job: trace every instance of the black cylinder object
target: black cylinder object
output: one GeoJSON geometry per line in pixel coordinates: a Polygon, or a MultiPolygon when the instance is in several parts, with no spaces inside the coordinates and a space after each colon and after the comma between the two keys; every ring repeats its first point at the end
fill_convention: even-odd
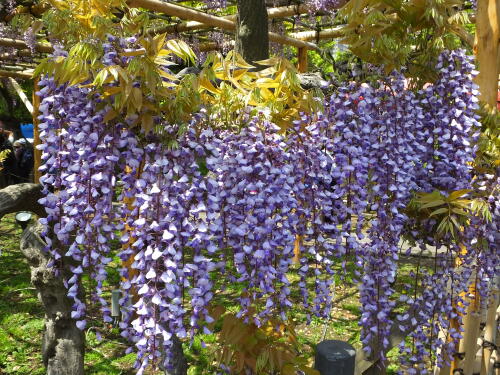
{"type": "Polygon", "coordinates": [[[351,345],[346,342],[335,340],[326,340],[318,344],[316,348],[315,365],[315,369],[319,371],[321,375],[354,375],[355,361],[355,357],[356,351],[351,345]]]}

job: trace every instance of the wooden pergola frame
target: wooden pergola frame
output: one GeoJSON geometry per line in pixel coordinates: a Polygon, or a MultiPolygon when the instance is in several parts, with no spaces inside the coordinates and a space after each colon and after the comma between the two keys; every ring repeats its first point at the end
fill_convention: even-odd
{"type": "MultiPolygon", "coordinates": [[[[179,33],[200,30],[217,29],[232,33],[236,31],[236,15],[217,16],[173,3],[156,0],[127,0],[127,5],[134,8],[142,8],[148,11],[160,13],[166,16],[179,18],[184,21],[156,29],[148,30],[151,35],[162,33],[179,33]]],[[[270,42],[297,48],[297,53],[299,62],[298,67],[300,72],[307,72],[307,51],[312,50],[319,51],[319,47],[313,41],[338,37],[342,35],[339,28],[312,31],[301,31],[285,35],[269,31],[269,38],[270,42]]],[[[287,18],[285,17],[309,15],[310,11],[306,5],[299,4],[268,8],[268,19],[287,18]]],[[[15,39],[0,38],[0,47],[8,47],[16,49],[19,57],[32,57],[32,52],[24,41],[15,39]]],[[[3,69],[0,73],[2,77],[11,76],[15,78],[26,79],[31,78],[30,71],[12,71],[3,69]]],[[[53,52],[53,47],[50,43],[37,42],[35,46],[35,51],[44,54],[53,52]]],[[[219,44],[209,41],[199,44],[199,51],[206,52],[220,48],[219,44]]],[[[0,55],[0,61],[10,59],[7,53],[0,55]]],[[[316,15],[325,15],[319,13],[316,15]]]]}
{"type": "MultiPolygon", "coordinates": [[[[149,31],[150,35],[162,33],[177,33],[216,28],[233,33],[236,29],[236,15],[222,16],[216,16],[172,3],[168,3],[157,0],[127,0],[128,6],[140,8],[185,20],[177,23],[149,31]]],[[[498,43],[494,46],[491,40],[498,40],[499,36],[498,21],[498,14],[500,7],[499,0],[477,0],[480,2],[478,18],[482,20],[484,25],[491,26],[479,28],[476,43],[478,50],[478,59],[491,68],[482,70],[478,80],[484,98],[488,102],[493,102],[493,97],[495,93],[492,82],[497,82],[498,90],[498,79],[491,80],[492,76],[498,78],[498,62],[500,58],[498,43]],[[486,22],[488,17],[497,21],[492,25],[486,22]]],[[[298,52],[298,67],[300,72],[305,72],[307,68],[307,50],[319,50],[317,44],[310,42],[343,37],[342,26],[323,29],[299,31],[285,35],[269,32],[269,40],[278,44],[287,45],[297,48],[298,52]]],[[[34,117],[35,139],[35,145],[39,143],[37,125],[37,112],[40,99],[34,94],[32,105],[21,90],[15,79],[33,79],[33,70],[16,71],[0,69],[0,77],[8,77],[13,87],[34,117]]],[[[279,7],[268,8],[268,17],[272,19],[283,18],[308,14],[309,10],[303,5],[291,5],[279,7]]],[[[13,48],[17,50],[20,57],[28,57],[33,55],[27,44],[21,40],[0,38],[0,46],[13,48]]],[[[363,350],[358,350],[356,364],[356,374],[362,373],[373,367],[377,360],[367,357],[363,350]]],[[[404,330],[394,326],[391,338],[391,345],[396,346],[404,339],[411,327],[404,330]]],[[[43,54],[53,52],[53,47],[48,43],[35,43],[35,51],[43,54]]],[[[199,45],[200,51],[210,51],[218,48],[217,43],[207,42],[199,45]]],[[[37,149],[34,162],[40,162],[40,153],[37,149]]],[[[5,57],[0,54],[0,61],[5,57]]],[[[487,333],[493,337],[493,333],[487,333]]],[[[465,35],[465,39],[470,37],[465,35]]]]}

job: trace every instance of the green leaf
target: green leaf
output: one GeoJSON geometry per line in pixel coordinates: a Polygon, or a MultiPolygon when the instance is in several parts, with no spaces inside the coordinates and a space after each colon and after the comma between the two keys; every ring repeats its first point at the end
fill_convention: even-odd
{"type": "Polygon", "coordinates": [[[430,208],[443,205],[446,203],[445,201],[441,199],[436,199],[438,200],[431,201],[421,206],[421,209],[430,208]]]}
{"type": "Polygon", "coordinates": [[[456,208],[452,208],[452,212],[453,212],[459,215],[464,216],[468,216],[469,213],[462,209],[456,208]]]}
{"type": "Polygon", "coordinates": [[[445,217],[440,223],[438,226],[437,231],[439,233],[447,232],[446,231],[448,223],[448,217],[445,217]]]}
{"type": "Polygon", "coordinates": [[[258,356],[256,362],[256,372],[258,373],[266,368],[266,366],[269,360],[269,350],[265,349],[267,350],[263,350],[258,356]]]}
{"type": "Polygon", "coordinates": [[[440,215],[440,214],[448,212],[448,208],[444,207],[442,208],[440,208],[432,212],[429,216],[430,217],[434,216],[435,215],[440,215]]]}
{"type": "Polygon", "coordinates": [[[469,189],[463,189],[461,190],[455,191],[450,194],[447,199],[448,201],[452,201],[469,193],[473,190],[469,189]]]}
{"type": "Polygon", "coordinates": [[[451,215],[450,217],[451,221],[457,229],[458,230],[460,230],[461,226],[457,221],[454,215],[451,215]]]}

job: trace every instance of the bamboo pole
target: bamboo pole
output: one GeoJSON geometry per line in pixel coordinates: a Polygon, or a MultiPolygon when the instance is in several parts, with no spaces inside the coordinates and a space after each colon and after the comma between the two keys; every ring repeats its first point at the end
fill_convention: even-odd
{"type": "MultiPolygon", "coordinates": [[[[205,24],[210,27],[217,27],[221,29],[234,32],[236,29],[236,24],[233,20],[208,14],[192,9],[170,3],[166,3],[156,0],[129,0],[128,3],[130,7],[141,7],[150,10],[185,19],[193,20],[197,22],[205,24]]],[[[293,46],[299,48],[305,48],[315,50],[320,50],[316,44],[288,36],[270,32],[269,35],[269,40],[276,43],[293,46]]],[[[25,52],[29,48],[25,41],[5,38],[0,38],[0,46],[16,48],[25,52]]],[[[35,47],[38,52],[49,53],[53,52],[53,48],[51,44],[47,43],[36,43],[35,47]]]]}
{"type": "Polygon", "coordinates": [[[33,142],[34,150],[34,182],[37,183],[39,182],[41,175],[39,169],[41,165],[41,160],[42,152],[36,147],[40,144],[39,129],[39,119],[38,121],[39,112],[40,98],[37,94],[39,87],[39,80],[35,79],[34,83],[33,92],[33,97],[32,101],[33,105],[33,122],[34,138],[33,142]]]}
{"type": "Polygon", "coordinates": [[[306,31],[291,33],[289,36],[293,38],[305,41],[309,41],[319,39],[319,40],[326,39],[332,39],[344,36],[343,35],[343,26],[333,28],[325,29],[318,32],[316,31],[306,31]]]}
{"type": "MultiPolygon", "coordinates": [[[[476,78],[476,82],[479,86],[480,96],[481,100],[493,108],[497,106],[498,84],[498,78],[500,71],[499,61],[500,55],[500,0],[477,0],[476,23],[476,30],[474,50],[479,68],[479,73],[476,78]]],[[[496,313],[498,305],[498,278],[493,287],[489,310],[487,314],[487,320],[484,340],[493,343],[496,341],[497,330],[496,313]]],[[[491,364],[491,359],[497,354],[491,350],[485,349],[483,353],[483,364],[481,373],[488,375],[493,371],[491,364]]]]}
{"type": "MultiPolygon", "coordinates": [[[[6,38],[0,38],[0,46],[6,47],[10,47],[22,50],[29,50],[29,47],[27,43],[21,40],[12,39],[6,38]]],[[[51,44],[47,43],[45,43],[37,42],[36,44],[35,42],[35,47],[36,51],[44,53],[49,53],[53,52],[53,48],[51,44]]]]}
{"type": "Polygon", "coordinates": [[[32,55],[31,51],[22,49],[23,50],[17,50],[15,54],[5,53],[0,54],[0,59],[3,60],[10,60],[15,59],[19,57],[31,57],[32,55]]]}
{"type": "MultiPolygon", "coordinates": [[[[440,368],[436,366],[435,367],[433,373],[433,375],[449,375],[450,373],[450,366],[444,363],[442,367],[440,368]]],[[[448,338],[447,335],[447,330],[443,328],[441,328],[438,334],[438,338],[443,341],[441,342],[446,342],[448,338]]],[[[436,354],[437,356],[441,356],[443,351],[439,348],[436,354]]],[[[449,358],[447,358],[443,358],[445,363],[447,359],[449,358]]]]}
{"type": "Polygon", "coordinates": [[[459,345],[459,353],[464,353],[464,359],[457,365],[457,369],[462,369],[464,375],[472,375],[474,367],[474,362],[477,351],[477,343],[480,331],[479,329],[481,317],[480,312],[480,307],[479,296],[476,289],[475,282],[473,281],[469,290],[469,306],[468,304],[466,315],[463,322],[463,337],[459,345]]]}
{"type": "Polygon", "coordinates": [[[486,370],[486,374],[489,375],[498,375],[500,369],[498,368],[495,369],[495,364],[497,360],[498,356],[498,351],[494,351],[491,356],[486,370]]]}
{"type": "MultiPolygon", "coordinates": [[[[442,357],[443,361],[443,365],[441,368],[435,367],[434,371],[434,375],[454,375],[456,370],[458,370],[459,360],[456,355],[456,354],[460,353],[460,342],[455,344],[454,356],[450,358],[448,353],[443,354],[439,353],[442,357]]],[[[457,318],[452,318],[449,322],[449,327],[443,329],[443,332],[440,332],[440,336],[444,336],[443,342],[449,343],[453,340],[450,336],[450,329],[459,332],[461,327],[457,318]]],[[[462,292],[460,296],[464,299],[467,298],[467,293],[470,295],[474,295],[473,291],[475,291],[475,280],[473,279],[468,287],[468,292],[462,292]]],[[[457,272],[462,265],[462,260],[460,256],[457,256],[454,261],[454,267],[457,272]]],[[[467,251],[466,247],[462,244],[460,244],[460,255],[466,255],[467,251]]],[[[461,315],[458,311],[457,307],[462,305],[458,305],[457,302],[453,301],[453,310],[457,315],[461,315]]],[[[448,281],[447,290],[451,292],[453,286],[450,281],[448,281]]]]}
{"type": "MultiPolygon", "coordinates": [[[[170,3],[162,2],[158,0],[129,0],[128,5],[132,7],[143,8],[176,17],[200,22],[204,24],[233,32],[236,30],[236,22],[220,17],[211,15],[203,12],[170,3]]],[[[270,32],[269,35],[269,40],[278,43],[293,46],[298,48],[302,47],[315,50],[319,50],[318,46],[312,43],[288,37],[288,36],[270,32]]]]}
{"type": "Polygon", "coordinates": [[[26,95],[23,90],[14,78],[10,77],[8,79],[15,92],[17,93],[23,103],[26,107],[30,114],[33,116],[34,112],[34,109],[32,103],[31,103],[26,95]]]}
{"type": "Polygon", "coordinates": [[[472,375],[480,375],[483,358],[483,351],[481,346],[482,344],[482,340],[478,339],[478,341],[476,353],[473,368],[472,375]]]}
{"type": "Polygon", "coordinates": [[[32,72],[28,71],[21,71],[23,72],[16,71],[12,71],[0,70],[0,77],[9,77],[21,79],[32,79],[33,75],[32,72]]]}
{"type": "Polygon", "coordinates": [[[498,87],[498,75],[500,71],[498,64],[500,37],[500,0],[477,0],[476,25],[476,33],[474,50],[479,67],[479,73],[476,78],[476,82],[480,88],[480,99],[494,108],[496,106],[498,87]]]}
{"type": "MultiPolygon", "coordinates": [[[[205,29],[213,27],[202,22],[194,21],[189,21],[163,27],[155,30],[149,30],[149,34],[173,33],[177,33],[196,30],[205,29]]],[[[308,6],[304,5],[291,5],[287,6],[279,7],[267,9],[269,19],[289,17],[289,16],[305,14],[309,12],[308,6]]],[[[234,22],[236,22],[237,15],[233,14],[233,15],[223,16],[219,17],[234,22]]]]}
{"type": "Polygon", "coordinates": [[[497,331],[498,327],[497,318],[497,311],[500,300],[499,285],[500,277],[496,277],[492,290],[492,293],[489,302],[484,333],[484,342],[489,344],[485,347],[483,347],[483,359],[481,369],[481,375],[489,375],[488,368],[489,368],[491,359],[494,353],[494,345],[496,345],[497,331]]]}

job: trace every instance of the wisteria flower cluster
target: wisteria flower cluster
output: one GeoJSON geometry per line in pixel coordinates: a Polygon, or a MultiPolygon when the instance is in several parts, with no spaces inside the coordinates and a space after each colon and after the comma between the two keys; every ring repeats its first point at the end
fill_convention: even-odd
{"type": "MultiPolygon", "coordinates": [[[[101,304],[106,321],[110,312],[101,294],[110,257],[109,243],[118,233],[123,247],[119,257],[131,266],[122,269],[122,334],[136,346],[139,374],[150,364],[170,365],[169,350],[175,338],[191,337],[198,332],[210,333],[207,325],[213,321],[208,309],[215,293],[230,284],[241,285],[239,316],[260,326],[273,315],[286,320],[295,287],[309,316],[327,318],[331,313],[334,264],[345,266],[350,256],[356,260],[362,308],[362,340],[365,349],[382,352],[389,346],[389,333],[394,324],[414,326],[415,348],[401,347],[408,363],[415,368],[439,349],[445,355],[451,353],[460,332],[449,329],[451,340],[437,339],[437,332],[455,318],[457,306],[463,306],[460,294],[467,290],[474,269],[482,285],[488,285],[499,266],[496,233],[499,215],[492,223],[477,222],[464,235],[465,256],[457,243],[449,246],[446,254],[437,256],[435,269],[415,275],[423,291],[419,296],[404,295],[398,302],[394,292],[402,235],[415,235],[418,246],[451,244],[451,239],[416,235],[405,209],[414,192],[443,191],[471,187],[471,163],[479,124],[475,116],[476,97],[471,60],[461,51],[451,51],[440,57],[440,80],[418,93],[405,89],[405,77],[395,73],[377,86],[351,84],[340,88],[326,104],[324,113],[301,117],[284,133],[261,113],[238,132],[212,128],[204,112],[193,115],[186,132],[177,138],[178,148],[167,147],[161,137],[179,135],[179,125],[163,123],[162,136],[140,133],[125,123],[105,124],[103,115],[107,108],[99,96],[89,96],[88,89],[57,85],[48,77],[41,82],[42,180],[46,195],[41,202],[46,208],[46,239],[56,270],[70,258],[72,275],[67,280],[68,296],[74,300],[73,317],[82,330],[86,324],[80,279],[86,273],[95,281],[93,299],[101,304]],[[399,302],[408,308],[395,319],[394,308],[399,302]],[[455,269],[448,259],[461,256],[462,268],[455,269]],[[113,206],[119,180],[121,184],[118,209],[113,206]],[[486,239],[490,246],[475,246],[479,239],[486,239]],[[297,241],[302,242],[299,253],[293,249],[297,241]],[[295,272],[298,276],[297,283],[289,276],[295,272]],[[300,264],[292,264],[296,255],[300,264]]],[[[117,63],[118,57],[111,42],[105,46],[105,65],[117,63]]],[[[492,196],[490,204],[499,209],[492,196]]]]}

